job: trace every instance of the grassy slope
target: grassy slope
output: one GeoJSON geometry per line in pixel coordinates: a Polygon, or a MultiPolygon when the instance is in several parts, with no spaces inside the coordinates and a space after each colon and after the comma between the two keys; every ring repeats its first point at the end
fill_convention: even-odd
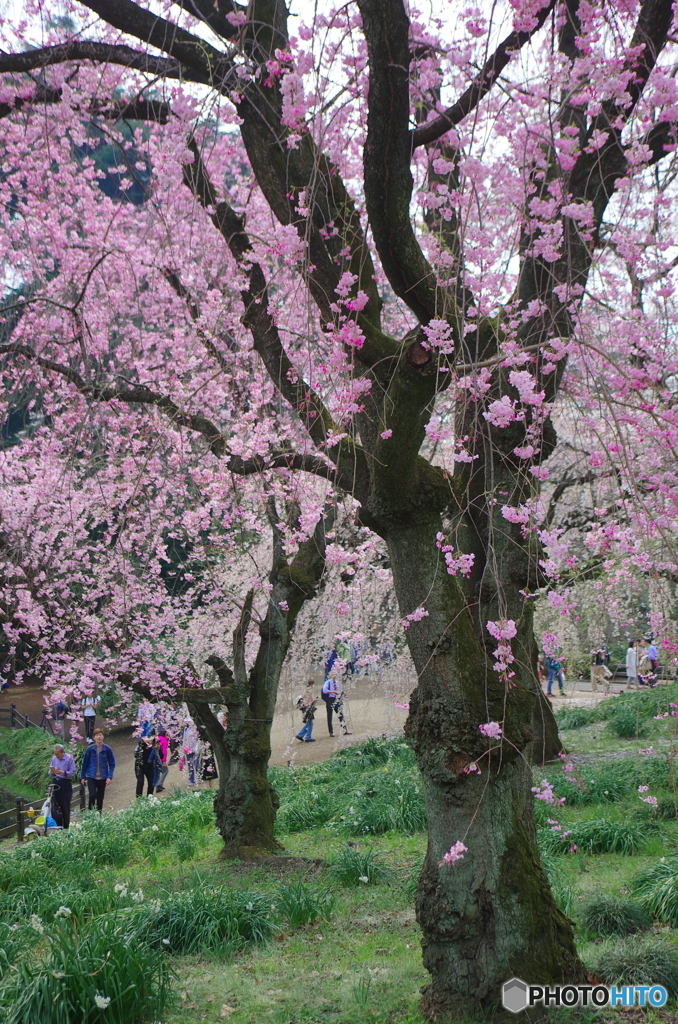
{"type": "MultiPolygon", "coordinates": [[[[149,832],[154,815],[169,815],[173,808],[149,808],[146,822],[144,805],[131,809],[130,843],[127,866],[95,868],[95,883],[112,885],[116,879],[144,891],[147,900],[167,901],[167,893],[209,884],[270,894],[272,905],[280,885],[302,880],[315,891],[331,886],[337,898],[331,919],[295,929],[281,921],[270,943],[225,960],[213,955],[173,955],[175,1005],[162,1017],[162,1024],[194,1024],[227,1020],[237,1024],[362,1024],[366,1020],[403,1024],[425,1024],[417,1009],[418,990],[426,981],[412,905],[412,880],[425,849],[425,835],[417,830],[417,779],[410,753],[401,743],[369,744],[324,764],[275,772],[282,799],[280,819],[287,831],[281,838],[288,854],[301,859],[287,865],[249,866],[218,860],[219,842],[209,818],[191,819],[190,795],[175,804],[176,819],[160,819],[160,832],[149,832]],[[376,851],[393,875],[381,884],[337,885],[326,866],[349,842],[358,842],[358,853],[376,851]],[[199,839],[194,855],[187,860],[175,842],[185,833],[199,839]],[[404,830],[373,834],[391,820],[404,830]],[[321,821],[305,829],[307,820],[321,821]]],[[[596,818],[640,825],[643,843],[635,854],[554,855],[548,861],[559,900],[577,920],[587,895],[626,893],[636,871],[677,850],[676,820],[654,821],[652,811],[639,801],[637,788],[649,770],[648,761],[637,756],[638,747],[667,751],[672,738],[673,720],[645,723],[652,734],[641,741],[610,737],[605,720],[563,733],[580,775],[590,782],[611,777],[619,792],[601,791],[602,798],[558,809],[537,804],[544,828],[547,815],[558,819],[566,829],[596,818]],[[623,761],[615,774],[599,776],[621,752],[623,761]]],[[[675,1008],[642,1015],[642,1021],[674,1024],[678,1016],[675,1008]]],[[[653,793],[667,798],[671,791],[655,758],[653,793]]],[[[581,939],[580,949],[587,962],[596,956],[597,944],[581,939]]],[[[543,772],[558,786],[567,774],[558,767],[543,772]]],[[[622,1022],[618,1012],[577,1019],[622,1022]]],[[[671,941],[675,933],[657,928],[671,941]]],[[[12,913],[11,896],[4,917],[12,913]]],[[[636,1015],[624,1014],[626,1024],[636,1015]]]]}

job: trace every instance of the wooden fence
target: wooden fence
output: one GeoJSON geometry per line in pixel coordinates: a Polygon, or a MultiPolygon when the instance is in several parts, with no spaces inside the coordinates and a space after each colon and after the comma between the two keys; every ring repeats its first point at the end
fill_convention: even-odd
{"type": "MultiPolygon", "coordinates": [[[[18,842],[22,842],[24,838],[24,831],[30,820],[26,812],[32,802],[18,796],[16,800],[16,806],[0,813],[0,840],[8,839],[15,835],[18,842]]],[[[71,801],[71,809],[85,810],[85,788],[76,781],[71,801]]]]}

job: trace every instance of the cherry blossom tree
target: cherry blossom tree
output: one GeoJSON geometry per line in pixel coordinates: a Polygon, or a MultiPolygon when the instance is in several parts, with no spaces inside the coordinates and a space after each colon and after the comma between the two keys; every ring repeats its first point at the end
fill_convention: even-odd
{"type": "MultiPolygon", "coordinates": [[[[478,1012],[501,1020],[500,985],[513,975],[550,983],[583,977],[570,924],[554,903],[537,853],[530,762],[557,747],[552,718],[535,681],[534,596],[552,578],[554,601],[561,601],[558,530],[548,529],[541,495],[565,392],[606,444],[590,461],[621,480],[619,435],[632,444],[651,417],[662,454],[651,457],[653,495],[673,447],[674,384],[670,277],[676,107],[674,16],[671,0],[604,2],[519,0],[484,8],[443,3],[427,16],[400,0],[360,0],[289,27],[290,14],[279,0],[177,2],[157,8],[130,0],[85,0],[51,11],[33,2],[2,52],[4,259],[24,290],[22,316],[4,349],[10,366],[52,382],[59,410],[142,405],[203,440],[204,460],[219,459],[233,475],[253,470],[265,486],[303,493],[299,526],[270,516],[281,560],[268,610],[290,624],[290,597],[311,592],[318,575],[282,556],[284,542],[323,523],[321,482],[354,500],[359,524],[384,540],[417,679],[406,728],[423,776],[430,840],[416,901],[430,983],[423,996],[424,1012],[443,1021],[478,1012]],[[146,203],[114,201],[98,184],[109,171],[148,194],[146,203]],[[106,170],[96,164],[91,124],[118,148],[120,163],[106,170]],[[597,393],[598,380],[609,410],[629,406],[631,422],[609,424],[597,393]],[[249,399],[246,418],[232,394],[244,388],[249,399]],[[664,307],[644,311],[650,293],[664,307]]],[[[245,600],[231,668],[216,664],[226,702],[242,708],[248,681],[243,640],[250,608],[245,600]]],[[[261,631],[263,663],[272,664],[271,617],[261,631]]],[[[608,526],[622,544],[622,519],[608,526]]]]}

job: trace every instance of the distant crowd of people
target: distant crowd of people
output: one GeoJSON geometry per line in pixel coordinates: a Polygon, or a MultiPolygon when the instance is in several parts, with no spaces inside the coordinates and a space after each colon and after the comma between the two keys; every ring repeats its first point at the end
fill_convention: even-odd
{"type": "MultiPolygon", "coordinates": [[[[659,670],[659,656],[657,647],[652,636],[645,636],[639,641],[629,640],[625,658],[626,687],[618,691],[635,690],[642,686],[652,686],[657,681],[659,670]]],[[[546,686],[547,696],[554,696],[553,689],[555,683],[559,684],[557,692],[561,697],[566,697],[565,684],[565,660],[559,651],[548,654],[540,654],[538,660],[538,673],[541,684],[546,686]]],[[[614,674],[609,668],[611,657],[608,649],[604,644],[591,652],[590,680],[592,692],[596,692],[600,683],[606,684],[614,674]]]]}
{"type": "MultiPolygon", "coordinates": [[[[170,765],[177,764],[180,771],[186,772],[190,789],[202,782],[210,783],[218,777],[213,752],[200,726],[186,713],[174,730],[157,721],[157,708],[148,702],[139,707],[137,732],[138,742],[134,750],[134,764],[137,798],[144,795],[145,786],[147,797],[164,791],[170,765]]],[[[57,820],[64,829],[69,828],[74,781],[78,778],[88,792],[88,809],[102,811],[106,789],[113,780],[116,764],[114,752],[104,741],[104,731],[94,725],[99,697],[94,696],[83,701],[82,712],[85,723],[86,743],[79,772],[73,754],[61,743],[55,744],[49,770],[53,786],[52,799],[57,820]]],[[[63,728],[70,709],[60,700],[52,709],[52,721],[58,725],[53,731],[58,735],[63,735],[63,728]]],[[[222,712],[217,718],[225,728],[225,716],[222,712]]]]}

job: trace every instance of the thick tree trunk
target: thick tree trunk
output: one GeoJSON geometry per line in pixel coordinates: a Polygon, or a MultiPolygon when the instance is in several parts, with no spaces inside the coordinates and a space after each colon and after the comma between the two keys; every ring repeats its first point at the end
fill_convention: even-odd
{"type": "MultiPolygon", "coordinates": [[[[582,980],[583,968],[576,954],[571,925],[555,904],[539,859],[533,812],[531,766],[536,698],[517,662],[517,675],[508,685],[498,677],[486,652],[487,635],[482,636],[477,607],[472,614],[462,585],[443,570],[435,542],[440,523],[430,522],[388,532],[387,537],[398,600],[405,615],[424,605],[429,615],[410,625],[406,635],[418,675],[418,685],[411,698],[406,734],[416,753],[423,780],[429,827],[429,845],[417,899],[417,917],[423,932],[424,962],[433,979],[424,991],[422,1009],[427,1016],[440,1021],[457,1021],[475,1011],[485,1019],[502,1020],[501,985],[515,975],[533,983],[582,980]],[[440,864],[446,851],[459,840],[468,848],[463,859],[451,865],[440,864]],[[490,721],[502,722],[503,740],[486,739],[478,725],[490,721]],[[475,762],[483,774],[463,771],[475,762]]],[[[527,615],[513,649],[533,649],[531,615],[527,615]]]]}

